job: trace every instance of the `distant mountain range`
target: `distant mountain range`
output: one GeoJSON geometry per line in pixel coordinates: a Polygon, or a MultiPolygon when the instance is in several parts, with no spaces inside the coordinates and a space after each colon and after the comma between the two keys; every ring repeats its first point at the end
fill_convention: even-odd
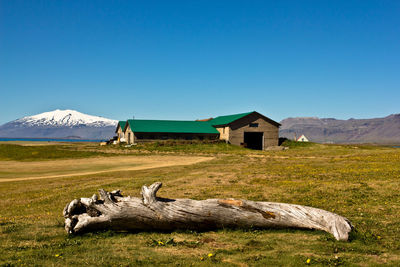
{"type": "MultiPolygon", "coordinates": [[[[280,136],[292,139],[299,137],[303,134],[311,141],[325,143],[369,143],[392,144],[400,144],[400,114],[395,114],[383,118],[338,120],[331,118],[301,117],[293,118],[288,118],[281,121],[280,136]]],[[[56,110],[22,118],[12,121],[0,126],[0,137],[7,138],[35,138],[78,139],[109,139],[115,135],[115,131],[118,121],[96,116],[87,115],[73,110],[60,110],[56,110]]]]}
{"type": "Polygon", "coordinates": [[[368,143],[391,144],[400,144],[400,114],[394,114],[383,118],[339,120],[331,118],[301,117],[293,118],[288,118],[281,121],[280,136],[290,139],[294,139],[294,136],[300,137],[303,133],[310,141],[325,143],[368,143]]]}
{"type": "Polygon", "coordinates": [[[12,121],[0,126],[0,137],[7,138],[54,138],[77,139],[96,139],[94,140],[108,139],[114,136],[114,132],[118,121],[96,116],[87,115],[73,110],[56,110],[32,116],[25,117],[12,121]]]}

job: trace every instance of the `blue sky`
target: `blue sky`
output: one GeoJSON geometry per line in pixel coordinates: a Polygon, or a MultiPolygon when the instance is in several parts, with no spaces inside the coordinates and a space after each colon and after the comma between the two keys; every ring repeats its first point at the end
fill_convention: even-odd
{"type": "Polygon", "coordinates": [[[400,112],[400,1],[232,1],[82,1],[12,1],[0,0],[0,124],[25,116],[56,109],[74,109],[85,113],[123,120],[132,117],[146,119],[194,119],[256,110],[277,121],[289,117],[306,116],[333,117],[342,119],[380,117],[400,112]]]}

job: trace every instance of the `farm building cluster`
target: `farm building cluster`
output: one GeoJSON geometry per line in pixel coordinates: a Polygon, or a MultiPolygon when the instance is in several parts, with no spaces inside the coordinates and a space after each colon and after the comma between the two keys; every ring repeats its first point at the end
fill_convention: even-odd
{"type": "Polygon", "coordinates": [[[117,137],[116,143],[124,142],[128,144],[134,144],[154,141],[159,140],[167,140],[172,139],[191,140],[195,139],[202,140],[223,140],[228,143],[249,148],[263,150],[269,147],[278,145],[279,137],[279,123],[255,111],[251,112],[236,114],[201,120],[189,121],[167,120],[147,120],[135,119],[124,121],[119,121],[116,131],[117,137]]]}

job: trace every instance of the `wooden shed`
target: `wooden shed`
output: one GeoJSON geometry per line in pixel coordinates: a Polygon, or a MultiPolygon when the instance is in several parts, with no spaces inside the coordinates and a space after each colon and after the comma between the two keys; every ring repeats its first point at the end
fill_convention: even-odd
{"type": "Polygon", "coordinates": [[[278,146],[279,138],[279,128],[280,124],[265,116],[255,111],[251,112],[224,116],[222,116],[215,118],[209,122],[220,132],[220,139],[225,140],[232,144],[254,149],[264,150],[268,147],[274,146],[278,146]]]}

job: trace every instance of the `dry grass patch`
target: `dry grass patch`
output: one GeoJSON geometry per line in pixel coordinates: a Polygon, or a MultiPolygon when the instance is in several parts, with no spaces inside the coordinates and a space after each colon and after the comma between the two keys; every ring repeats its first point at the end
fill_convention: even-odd
{"type": "Polygon", "coordinates": [[[68,177],[79,175],[93,175],[106,172],[137,170],[154,168],[167,167],[177,165],[189,165],[212,159],[211,157],[181,156],[176,156],[152,156],[142,157],[138,156],[100,157],[76,160],[78,159],[50,161],[29,162],[7,161],[0,161],[0,182],[23,180],[68,177]]]}

